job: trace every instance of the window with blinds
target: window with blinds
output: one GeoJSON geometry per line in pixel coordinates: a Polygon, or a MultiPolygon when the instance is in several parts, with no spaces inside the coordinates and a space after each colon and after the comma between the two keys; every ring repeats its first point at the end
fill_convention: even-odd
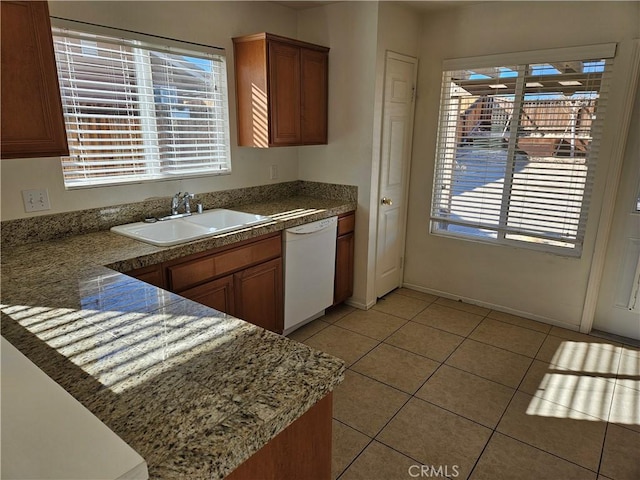
{"type": "Polygon", "coordinates": [[[552,59],[522,62],[496,62],[496,57],[485,57],[473,67],[473,58],[450,62],[453,67],[443,72],[441,101],[431,218],[431,233],[539,247],[545,250],[580,255],[585,232],[602,121],[606,111],[607,81],[615,46],[608,45],[595,57],[559,57],[558,51],[551,54],[552,59]]]}
{"type": "Polygon", "coordinates": [[[135,39],[127,39],[54,27],[53,39],[70,154],[61,160],[66,188],[86,187],[229,173],[231,169],[225,55],[161,45],[135,39]]]}

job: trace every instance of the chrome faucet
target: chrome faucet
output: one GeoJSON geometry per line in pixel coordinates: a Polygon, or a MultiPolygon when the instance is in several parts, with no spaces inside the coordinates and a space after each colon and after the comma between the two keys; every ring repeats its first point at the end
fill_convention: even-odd
{"type": "Polygon", "coordinates": [[[193,193],[185,192],[183,193],[179,192],[173,196],[171,206],[171,215],[179,215],[179,209],[184,205],[184,214],[191,214],[190,198],[193,199],[195,195],[193,193]]]}
{"type": "Polygon", "coordinates": [[[173,196],[171,204],[171,215],[177,215],[180,202],[180,198],[181,192],[178,192],[173,196]]]}
{"type": "Polygon", "coordinates": [[[184,206],[185,214],[191,214],[191,208],[189,200],[194,198],[195,195],[193,193],[185,192],[183,195],[181,205],[183,205],[184,206]]]}

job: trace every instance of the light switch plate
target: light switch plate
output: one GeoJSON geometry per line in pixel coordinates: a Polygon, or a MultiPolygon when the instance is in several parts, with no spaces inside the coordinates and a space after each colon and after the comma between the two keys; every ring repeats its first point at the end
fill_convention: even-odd
{"type": "Polygon", "coordinates": [[[22,191],[24,206],[26,212],[34,212],[39,211],[50,210],[51,208],[47,189],[36,189],[32,190],[24,190],[22,191]]]}
{"type": "Polygon", "coordinates": [[[270,168],[270,179],[273,180],[278,178],[278,170],[277,165],[271,165],[270,168]]]}

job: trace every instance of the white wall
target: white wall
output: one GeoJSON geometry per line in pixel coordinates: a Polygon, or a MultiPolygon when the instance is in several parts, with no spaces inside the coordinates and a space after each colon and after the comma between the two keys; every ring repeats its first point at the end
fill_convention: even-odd
{"type": "Polygon", "coordinates": [[[350,184],[358,186],[358,209],[356,214],[354,302],[364,306],[367,302],[367,285],[370,276],[367,266],[368,253],[373,240],[369,234],[369,228],[374,102],[377,49],[376,44],[378,17],[378,5],[374,2],[344,2],[301,11],[298,15],[298,39],[329,46],[329,138],[328,145],[301,148],[299,154],[299,178],[304,180],[350,184]]]}
{"type": "MultiPolygon", "coordinates": [[[[48,188],[53,209],[39,215],[133,202],[186,190],[196,193],[271,183],[268,166],[278,164],[279,182],[299,179],[350,184],[359,186],[356,232],[355,303],[369,307],[374,301],[375,236],[383,64],[385,49],[419,57],[420,64],[408,220],[405,283],[557,323],[577,326],[582,310],[601,201],[607,173],[606,154],[598,169],[584,254],[580,260],[511,247],[501,247],[431,236],[427,233],[440,85],[441,60],[448,58],[619,41],[620,59],[614,80],[618,85],[626,67],[629,39],[640,36],[638,2],[581,2],[578,9],[576,2],[490,2],[416,16],[407,7],[391,2],[339,2],[298,12],[269,2],[74,2],[56,1],[49,3],[52,15],[224,47],[228,54],[233,173],[227,176],[71,191],[64,190],[59,158],[3,160],[0,164],[2,220],[31,216],[23,211],[21,189],[48,188]],[[232,36],[267,31],[329,46],[329,145],[261,150],[236,147],[232,36]]],[[[623,92],[614,88],[609,116],[614,117],[624,104],[623,92]]],[[[603,151],[608,152],[617,139],[615,120],[604,134],[603,151]]]]}
{"type": "Polygon", "coordinates": [[[375,241],[375,215],[384,53],[386,49],[416,56],[420,17],[399,4],[370,2],[344,2],[298,11],[267,2],[145,2],[80,2],[50,1],[50,14],[55,16],[227,48],[233,174],[225,176],[68,191],[64,189],[59,158],[47,158],[3,160],[0,166],[1,180],[2,220],[106,206],[143,200],[150,197],[169,196],[178,191],[203,192],[273,183],[269,178],[269,165],[278,165],[278,182],[298,179],[358,185],[359,193],[356,232],[354,303],[369,307],[375,300],[373,292],[375,241]],[[232,37],[264,31],[331,46],[329,58],[329,146],[294,147],[266,150],[235,147],[236,139],[232,37]],[[24,213],[20,190],[48,188],[52,210],[31,214],[24,213]],[[374,197],[370,192],[374,184],[374,197]]]}
{"type": "Polygon", "coordinates": [[[414,10],[396,2],[380,2],[379,11],[376,63],[376,79],[374,113],[371,179],[369,238],[373,240],[368,253],[367,270],[369,274],[367,287],[367,298],[370,303],[376,300],[375,277],[377,246],[376,247],[378,213],[380,196],[379,190],[380,165],[382,142],[382,133],[384,94],[384,79],[386,64],[386,52],[390,51],[413,57],[419,57],[419,46],[421,23],[421,17],[414,10]]]}
{"type": "Polygon", "coordinates": [[[405,6],[392,2],[343,2],[301,11],[298,16],[298,39],[330,46],[329,63],[329,142],[328,146],[308,147],[299,149],[299,175],[302,180],[358,185],[358,210],[356,214],[354,295],[350,303],[366,309],[376,301],[374,290],[378,176],[385,54],[386,50],[417,56],[419,40],[420,16],[405,6]]]}
{"type": "Polygon", "coordinates": [[[405,283],[449,296],[468,300],[557,324],[575,327],[580,323],[604,188],[608,172],[608,157],[615,143],[621,141],[619,123],[620,113],[631,96],[622,88],[629,66],[631,39],[640,35],[639,2],[579,2],[537,2],[493,2],[464,7],[425,16],[420,48],[419,82],[412,168],[406,258],[405,283]],[[429,235],[429,218],[441,76],[441,63],[443,59],[592,44],[619,41],[618,56],[615,66],[607,126],[604,132],[584,250],[581,258],[564,257],[520,248],[485,244],[429,235]]]}
{"type": "Polygon", "coordinates": [[[168,2],[129,2],[121,1],[99,2],[76,2],[54,1],[49,3],[51,15],[113,27],[121,28],[193,42],[222,47],[227,50],[227,59],[230,105],[232,160],[232,175],[111,187],[106,187],[68,191],[64,189],[59,158],[5,159],[0,163],[1,189],[1,219],[6,220],[30,216],[78,210],[144,200],[144,198],[170,196],[179,191],[204,192],[298,180],[297,147],[280,148],[267,150],[237,147],[232,37],[264,31],[291,37],[296,37],[296,11],[268,2],[168,2]],[[26,215],[23,207],[21,190],[48,188],[52,210],[26,215]],[[277,165],[279,179],[269,180],[269,165],[277,165]]]}

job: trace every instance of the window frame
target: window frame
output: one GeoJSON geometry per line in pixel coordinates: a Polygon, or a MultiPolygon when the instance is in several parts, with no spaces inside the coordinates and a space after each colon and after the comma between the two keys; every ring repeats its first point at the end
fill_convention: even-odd
{"type": "MultiPolygon", "coordinates": [[[[209,114],[219,115],[223,126],[214,130],[221,139],[220,145],[225,152],[220,156],[212,157],[211,165],[198,171],[173,173],[159,172],[172,162],[176,162],[176,158],[163,157],[157,153],[155,161],[145,153],[143,163],[136,156],[131,158],[131,164],[143,164],[144,174],[136,173],[125,179],[124,175],[109,179],[109,175],[89,177],[79,181],[67,181],[63,167],[61,171],[66,190],[130,185],[154,182],[162,182],[213,176],[228,175],[232,173],[230,128],[229,87],[226,50],[222,48],[179,40],[122,29],[102,26],[51,16],[52,35],[64,36],[67,31],[70,37],[74,37],[74,31],[81,34],[75,38],[82,40],[81,35],[95,35],[112,39],[114,45],[120,44],[131,47],[132,56],[136,57],[143,51],[178,55],[208,60],[220,66],[221,73],[212,73],[217,80],[215,85],[221,89],[219,93],[223,105],[214,109],[209,109],[209,114]],[[218,170],[211,170],[216,162],[222,167],[218,170]]],[[[145,152],[158,150],[160,145],[157,141],[158,133],[162,127],[155,117],[153,131],[141,130],[140,136],[145,152]]],[[[151,101],[141,103],[138,108],[155,110],[157,106],[154,84],[154,93],[150,95],[151,101]]],[[[141,83],[150,79],[137,79],[135,85],[139,89],[144,88],[141,83]]],[[[168,145],[178,145],[176,137],[171,136],[168,145]]],[[[181,118],[172,114],[167,117],[170,121],[181,118]]],[[[68,132],[69,125],[65,114],[65,131],[68,132]]],[[[61,167],[65,164],[65,157],[61,157],[61,167]]],[[[148,122],[140,117],[141,124],[148,122]]],[[[178,164],[181,157],[177,156],[178,164]]],[[[65,108],[63,99],[63,112],[65,108]]]]}
{"type": "MultiPolygon", "coordinates": [[[[486,237],[447,230],[438,226],[444,221],[434,214],[436,206],[441,203],[438,199],[440,182],[439,174],[446,168],[441,166],[446,160],[446,146],[451,134],[442,123],[449,112],[446,108],[450,101],[447,95],[449,88],[446,81],[448,73],[459,70],[470,70],[486,68],[495,68],[508,65],[522,66],[533,64],[548,64],[565,61],[569,59],[590,59],[601,58],[607,60],[599,95],[605,102],[609,95],[608,89],[617,46],[616,42],[596,45],[520,52],[443,60],[442,64],[441,91],[439,106],[437,134],[435,149],[434,175],[429,216],[429,234],[441,237],[473,242],[522,248],[571,257],[581,257],[584,244],[592,195],[592,191],[582,199],[579,224],[584,226],[581,242],[576,242],[573,247],[541,243],[530,241],[507,238],[508,232],[501,220],[495,228],[486,228],[496,234],[496,238],[486,237]]],[[[591,151],[587,160],[587,177],[583,193],[593,186],[603,122],[602,115],[598,115],[592,129],[593,144],[597,146],[591,151]]],[[[508,208],[510,191],[507,186],[514,178],[505,178],[501,196],[501,202],[506,202],[508,208]]],[[[520,118],[509,126],[512,132],[515,125],[517,133],[521,125],[520,118]]],[[[521,91],[521,98],[514,96],[514,104],[525,101],[525,92],[521,91]]],[[[506,159],[507,165],[516,165],[515,157],[506,159]]],[[[481,226],[471,227],[482,231],[481,226]]],[[[505,165],[504,173],[510,171],[505,165]]],[[[454,141],[454,155],[457,150],[454,141]]],[[[502,217],[504,207],[500,211],[502,217]]]]}

